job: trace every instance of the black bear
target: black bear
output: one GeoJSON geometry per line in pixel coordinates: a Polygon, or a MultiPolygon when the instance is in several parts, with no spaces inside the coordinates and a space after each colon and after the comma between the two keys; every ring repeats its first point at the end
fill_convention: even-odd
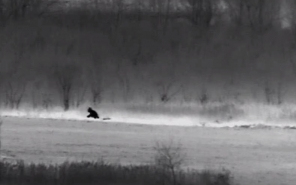
{"type": "Polygon", "coordinates": [[[100,118],[99,117],[98,113],[90,107],[89,107],[87,111],[89,112],[89,116],[88,114],[87,118],[91,118],[89,117],[96,119],[100,118]]]}

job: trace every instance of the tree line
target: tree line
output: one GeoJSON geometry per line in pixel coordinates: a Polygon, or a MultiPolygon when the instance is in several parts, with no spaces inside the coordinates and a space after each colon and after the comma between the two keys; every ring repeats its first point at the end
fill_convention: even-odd
{"type": "Polygon", "coordinates": [[[33,107],[39,106],[50,107],[58,98],[66,111],[72,106],[79,107],[87,100],[96,105],[108,97],[111,102],[119,101],[114,97],[120,97],[127,102],[137,99],[147,102],[156,101],[163,103],[167,103],[178,99],[187,102],[195,101],[205,103],[214,98],[215,94],[221,94],[214,99],[225,99],[229,96],[235,100],[244,96],[240,86],[250,81],[260,93],[248,92],[249,96],[255,97],[259,96],[264,98],[268,103],[282,103],[287,90],[286,79],[294,79],[294,33],[292,1],[270,0],[159,0],[137,1],[129,4],[119,0],[107,1],[99,0],[81,1],[78,6],[71,2],[51,0],[0,0],[0,17],[2,25],[0,35],[3,41],[1,45],[1,84],[3,103],[10,108],[18,108],[25,100],[30,101],[33,107]],[[217,87],[221,92],[213,93],[217,87]],[[284,30],[283,25],[289,26],[284,30]],[[53,88],[56,93],[51,93],[53,88]]]}

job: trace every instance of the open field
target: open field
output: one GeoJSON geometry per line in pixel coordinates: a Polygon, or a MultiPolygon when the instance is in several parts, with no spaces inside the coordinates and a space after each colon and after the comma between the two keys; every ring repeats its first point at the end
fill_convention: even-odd
{"type": "Polygon", "coordinates": [[[190,127],[158,126],[125,124],[109,122],[65,121],[38,119],[32,119],[8,118],[3,118],[4,123],[2,129],[2,155],[14,157],[18,159],[23,159],[27,162],[36,162],[59,163],[69,160],[94,160],[103,159],[111,163],[134,164],[141,164],[150,163],[154,154],[153,147],[157,141],[169,142],[171,139],[182,144],[183,148],[186,153],[186,167],[201,169],[205,168],[210,169],[218,169],[225,168],[230,170],[236,182],[242,185],[265,185],[269,184],[274,185],[284,184],[287,185],[294,184],[296,169],[295,155],[296,137],[295,130],[281,129],[256,129],[212,128],[190,127]]]}

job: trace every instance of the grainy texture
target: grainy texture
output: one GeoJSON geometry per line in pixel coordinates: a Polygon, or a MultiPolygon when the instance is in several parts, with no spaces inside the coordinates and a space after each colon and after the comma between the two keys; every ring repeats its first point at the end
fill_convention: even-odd
{"type": "Polygon", "coordinates": [[[3,155],[9,156],[13,156],[18,159],[23,159],[27,162],[35,162],[60,163],[66,160],[96,160],[102,158],[111,163],[133,164],[146,163],[150,163],[154,154],[153,147],[157,141],[162,141],[167,142],[172,139],[182,144],[187,155],[185,165],[188,167],[201,169],[205,168],[214,169],[219,169],[224,168],[229,169],[232,173],[236,182],[242,185],[248,185],[252,184],[257,185],[277,185],[281,184],[292,185],[296,182],[296,166],[295,157],[296,135],[294,130],[276,129],[223,129],[192,127],[157,126],[122,124],[109,122],[105,123],[100,122],[64,121],[37,119],[4,118],[2,129],[2,149],[3,155]]]}

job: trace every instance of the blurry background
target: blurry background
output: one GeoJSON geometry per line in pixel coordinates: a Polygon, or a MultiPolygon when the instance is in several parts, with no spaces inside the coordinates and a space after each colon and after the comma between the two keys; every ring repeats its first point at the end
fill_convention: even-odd
{"type": "Polygon", "coordinates": [[[68,1],[48,0],[0,0],[0,75],[1,107],[6,110],[26,108],[39,109],[51,109],[57,106],[65,110],[78,109],[85,111],[88,106],[98,108],[105,106],[117,107],[121,105],[124,109],[158,111],[156,107],[174,106],[180,108],[195,105],[205,105],[211,103],[227,104],[227,111],[234,106],[258,103],[274,106],[295,102],[296,61],[295,56],[295,3],[291,0],[140,0],[135,1],[111,0],[68,1]]]}

